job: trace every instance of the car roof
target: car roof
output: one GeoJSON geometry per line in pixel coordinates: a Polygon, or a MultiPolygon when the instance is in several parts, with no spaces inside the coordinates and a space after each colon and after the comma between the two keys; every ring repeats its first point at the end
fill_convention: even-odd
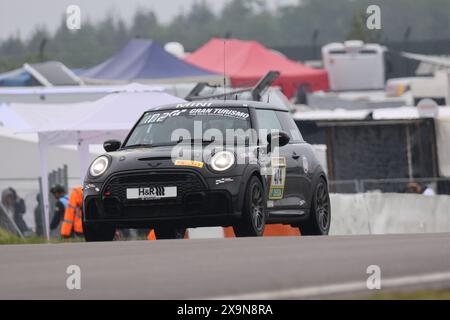
{"type": "Polygon", "coordinates": [[[198,100],[200,101],[185,102],[165,105],[155,108],[149,110],[147,111],[164,110],[168,109],[189,108],[218,108],[241,107],[246,107],[260,109],[268,109],[280,111],[290,111],[284,106],[279,106],[261,102],[242,100],[198,100]]]}

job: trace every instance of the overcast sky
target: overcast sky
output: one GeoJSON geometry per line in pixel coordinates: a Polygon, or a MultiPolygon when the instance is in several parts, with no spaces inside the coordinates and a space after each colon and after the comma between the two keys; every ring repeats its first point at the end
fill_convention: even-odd
{"type": "MultiPolygon", "coordinates": [[[[49,31],[53,32],[59,24],[62,16],[69,5],[75,4],[81,7],[82,19],[88,17],[93,21],[97,21],[101,19],[111,10],[116,14],[121,16],[125,22],[129,22],[135,13],[136,8],[146,8],[153,9],[158,15],[159,19],[163,22],[167,22],[183,9],[188,9],[195,0],[0,0],[0,39],[4,39],[10,35],[19,32],[22,38],[28,37],[36,25],[46,25],[49,31]]],[[[206,0],[217,13],[228,0],[206,0]]],[[[271,7],[281,4],[297,3],[299,0],[266,0],[271,7]]]]}

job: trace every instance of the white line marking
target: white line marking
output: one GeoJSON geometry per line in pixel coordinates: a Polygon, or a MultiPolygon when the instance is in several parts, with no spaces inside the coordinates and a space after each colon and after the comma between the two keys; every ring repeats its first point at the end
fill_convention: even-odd
{"type": "MultiPolygon", "coordinates": [[[[356,291],[362,291],[366,290],[370,292],[376,292],[380,290],[369,290],[366,285],[366,281],[357,281],[337,284],[299,288],[284,289],[280,290],[267,291],[214,297],[210,299],[225,300],[265,300],[297,298],[306,298],[310,297],[328,295],[346,293],[350,293],[356,291]]],[[[435,273],[418,275],[392,278],[381,279],[381,289],[420,284],[446,281],[450,281],[450,272],[444,272],[440,273],[435,273]]]]}

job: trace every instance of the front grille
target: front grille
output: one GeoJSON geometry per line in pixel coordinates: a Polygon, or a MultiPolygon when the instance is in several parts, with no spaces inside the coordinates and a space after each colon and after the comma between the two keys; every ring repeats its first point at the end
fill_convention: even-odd
{"type": "Polygon", "coordinates": [[[171,204],[181,203],[185,194],[188,192],[197,191],[205,191],[205,186],[198,176],[194,173],[188,172],[158,172],[152,171],[150,172],[144,172],[121,174],[115,176],[107,182],[103,193],[110,192],[110,196],[119,199],[123,206],[144,206],[164,204],[171,204]],[[170,198],[154,200],[130,200],[126,199],[126,189],[129,188],[150,187],[149,186],[177,186],[177,198],[170,198]]]}
{"type": "Polygon", "coordinates": [[[85,206],[86,210],[84,218],[88,221],[105,220],[126,221],[135,219],[140,221],[144,220],[191,217],[198,217],[212,215],[224,215],[232,212],[232,200],[228,192],[222,191],[207,191],[205,192],[190,192],[185,198],[182,203],[174,203],[166,204],[153,200],[145,201],[141,201],[144,205],[131,204],[123,206],[117,197],[105,197],[103,200],[99,197],[90,197],[85,200],[85,206]]]}

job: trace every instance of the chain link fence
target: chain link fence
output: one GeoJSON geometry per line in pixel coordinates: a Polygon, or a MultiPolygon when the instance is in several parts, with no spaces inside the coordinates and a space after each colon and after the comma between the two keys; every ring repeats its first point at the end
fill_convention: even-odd
{"type": "MultiPolygon", "coordinates": [[[[40,199],[40,178],[0,178],[0,193],[1,193],[8,188],[12,188],[16,191],[18,196],[24,200],[26,212],[23,216],[23,218],[27,226],[32,232],[36,232],[36,221],[40,219],[43,221],[43,212],[39,205],[40,199]]],[[[74,187],[80,185],[80,178],[71,177],[67,179],[68,191],[70,191],[74,187]]],[[[49,196],[50,204],[50,222],[53,214],[52,206],[55,202],[52,196],[49,196]]]]}

